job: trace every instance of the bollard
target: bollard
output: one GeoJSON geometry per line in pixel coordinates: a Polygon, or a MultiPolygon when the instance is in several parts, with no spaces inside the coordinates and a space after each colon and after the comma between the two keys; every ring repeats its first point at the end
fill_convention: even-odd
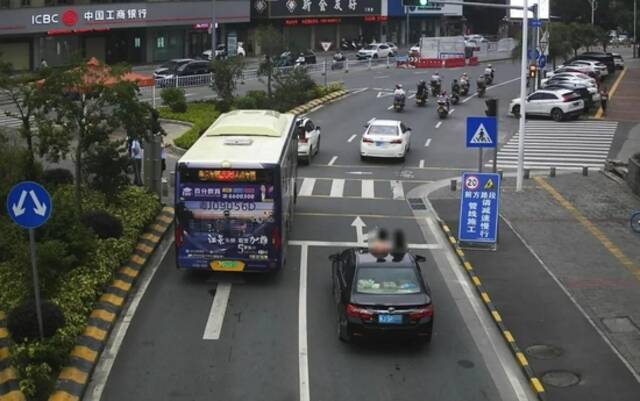
{"type": "Polygon", "coordinates": [[[170,174],[170,185],[172,188],[175,187],[175,171],[171,171],[170,174]]]}
{"type": "Polygon", "coordinates": [[[373,59],[372,55],[370,58],[369,56],[368,63],[368,69],[371,70],[372,66],[372,57],[373,59]]]}
{"type": "Polygon", "coordinates": [[[349,71],[349,65],[348,58],[345,58],[345,73],[348,73],[349,71]]]}
{"type": "Polygon", "coordinates": [[[456,179],[452,179],[450,182],[450,187],[451,191],[456,191],[457,187],[457,181],[456,179]]]}
{"type": "Polygon", "coordinates": [[[530,169],[524,169],[524,179],[530,179],[530,169]]]}
{"type": "Polygon", "coordinates": [[[389,60],[389,56],[387,56],[386,61],[386,68],[389,69],[390,67],[389,60]]]}
{"type": "Polygon", "coordinates": [[[497,172],[499,175],[501,181],[503,180],[504,172],[503,170],[498,170],[497,172]]]}
{"type": "Polygon", "coordinates": [[[550,169],[549,176],[551,177],[555,177],[556,175],[556,167],[550,167],[550,169]]]}
{"type": "Polygon", "coordinates": [[[582,175],[584,176],[588,176],[589,171],[589,167],[587,166],[583,166],[582,171],[582,175]]]}
{"type": "Polygon", "coordinates": [[[168,197],[169,192],[168,185],[168,181],[167,179],[163,177],[161,181],[162,192],[162,196],[164,197],[168,197]]]}

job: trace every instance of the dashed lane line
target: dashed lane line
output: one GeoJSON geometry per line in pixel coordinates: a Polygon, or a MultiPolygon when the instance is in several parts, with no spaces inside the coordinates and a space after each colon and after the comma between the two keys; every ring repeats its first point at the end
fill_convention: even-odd
{"type": "Polygon", "coordinates": [[[444,123],[441,121],[439,121],[435,126],[436,129],[440,128],[440,126],[444,123]]]}
{"type": "Polygon", "coordinates": [[[329,160],[328,166],[333,166],[336,161],[338,158],[337,154],[336,156],[333,156],[330,161],[329,160]]]}
{"type": "Polygon", "coordinates": [[[357,136],[358,135],[354,134],[346,141],[349,143],[351,143],[357,136]]]}
{"type": "Polygon", "coordinates": [[[225,314],[227,307],[232,284],[225,282],[221,282],[217,284],[216,290],[203,335],[203,340],[218,340],[220,337],[225,314]]]}
{"type": "Polygon", "coordinates": [[[429,147],[432,140],[432,138],[428,138],[426,141],[424,146],[427,147],[429,147]]]}

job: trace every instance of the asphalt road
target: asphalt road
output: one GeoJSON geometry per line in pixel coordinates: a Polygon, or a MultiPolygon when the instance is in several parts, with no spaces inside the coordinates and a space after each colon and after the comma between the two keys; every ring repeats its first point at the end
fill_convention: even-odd
{"type": "MultiPolygon", "coordinates": [[[[319,155],[307,166],[299,167],[299,188],[307,188],[299,197],[286,267],[278,273],[267,277],[191,273],[176,270],[173,251],[169,252],[153,276],[128,329],[119,349],[113,344],[108,353],[117,355],[105,383],[93,382],[86,399],[109,401],[128,399],[145,400],[333,400],[395,400],[436,399],[444,401],[477,400],[534,400],[533,394],[496,329],[469,286],[428,211],[413,211],[406,199],[420,196],[432,181],[458,175],[458,171],[476,166],[476,153],[464,150],[465,115],[484,113],[484,102],[474,98],[459,106],[439,127],[433,103],[421,110],[410,102],[402,115],[388,110],[392,99],[384,94],[398,81],[410,89],[427,71],[384,69],[371,74],[351,74],[348,86],[362,91],[309,114],[322,129],[322,143],[319,155]],[[356,229],[351,225],[359,215],[369,229],[375,226],[403,230],[416,253],[426,256],[423,273],[432,288],[436,310],[433,343],[428,347],[383,343],[346,345],[337,340],[328,256],[356,241],[356,229]],[[364,122],[372,118],[401,118],[414,129],[410,155],[402,162],[360,162],[358,148],[364,122]]],[[[513,79],[516,68],[510,64],[498,67],[498,78],[513,79]]],[[[516,85],[507,84],[488,92],[510,96],[516,85]]],[[[446,82],[463,70],[442,71],[446,82]]],[[[95,377],[107,377],[108,369],[101,363],[95,377]]],[[[467,69],[475,76],[479,69],[467,69]]]]}

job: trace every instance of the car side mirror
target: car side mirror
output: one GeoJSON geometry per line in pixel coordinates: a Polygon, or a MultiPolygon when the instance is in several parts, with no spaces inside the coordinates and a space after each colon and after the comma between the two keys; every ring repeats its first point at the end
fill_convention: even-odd
{"type": "Polygon", "coordinates": [[[426,261],[426,258],[424,256],[420,255],[415,255],[414,257],[417,262],[421,263],[426,261]]]}

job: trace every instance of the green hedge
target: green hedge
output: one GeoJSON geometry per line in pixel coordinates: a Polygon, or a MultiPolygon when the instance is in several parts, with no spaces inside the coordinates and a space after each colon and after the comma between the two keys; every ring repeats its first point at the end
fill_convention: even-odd
{"type": "MultiPolygon", "coordinates": [[[[92,238],[93,246],[88,255],[78,256],[77,260],[82,262],[58,274],[52,282],[47,283],[43,296],[58,305],[65,315],[65,325],[53,337],[40,341],[11,344],[12,363],[18,371],[21,389],[30,400],[47,400],[52,390],[59,371],[65,364],[78,336],[82,333],[96,301],[110,283],[115,272],[130,256],[144,227],[153,221],[160,209],[158,197],[138,187],[126,187],[117,197],[115,202],[107,203],[103,194],[88,190],[83,195],[83,210],[104,210],[121,219],[124,229],[122,237],[105,239],[92,238]]],[[[0,248],[9,246],[8,242],[13,241],[12,255],[6,255],[0,262],[0,309],[9,311],[32,293],[27,243],[24,231],[16,228],[8,220],[6,216],[0,216],[0,229],[3,233],[0,248]]],[[[56,203],[52,216],[53,221],[56,214],[74,208],[73,186],[59,186],[53,194],[56,203]]],[[[80,230],[80,225],[67,220],[69,230],[80,230]]],[[[46,226],[37,230],[38,237],[47,237],[46,226]]],[[[51,238],[38,238],[39,243],[51,238]]]]}
{"type": "Polygon", "coordinates": [[[174,113],[167,107],[161,107],[159,110],[161,118],[190,122],[193,123],[193,127],[179,137],[174,140],[175,145],[184,149],[188,149],[212,123],[216,120],[220,113],[215,107],[214,103],[210,102],[193,102],[188,104],[186,113],[174,113]]]}

